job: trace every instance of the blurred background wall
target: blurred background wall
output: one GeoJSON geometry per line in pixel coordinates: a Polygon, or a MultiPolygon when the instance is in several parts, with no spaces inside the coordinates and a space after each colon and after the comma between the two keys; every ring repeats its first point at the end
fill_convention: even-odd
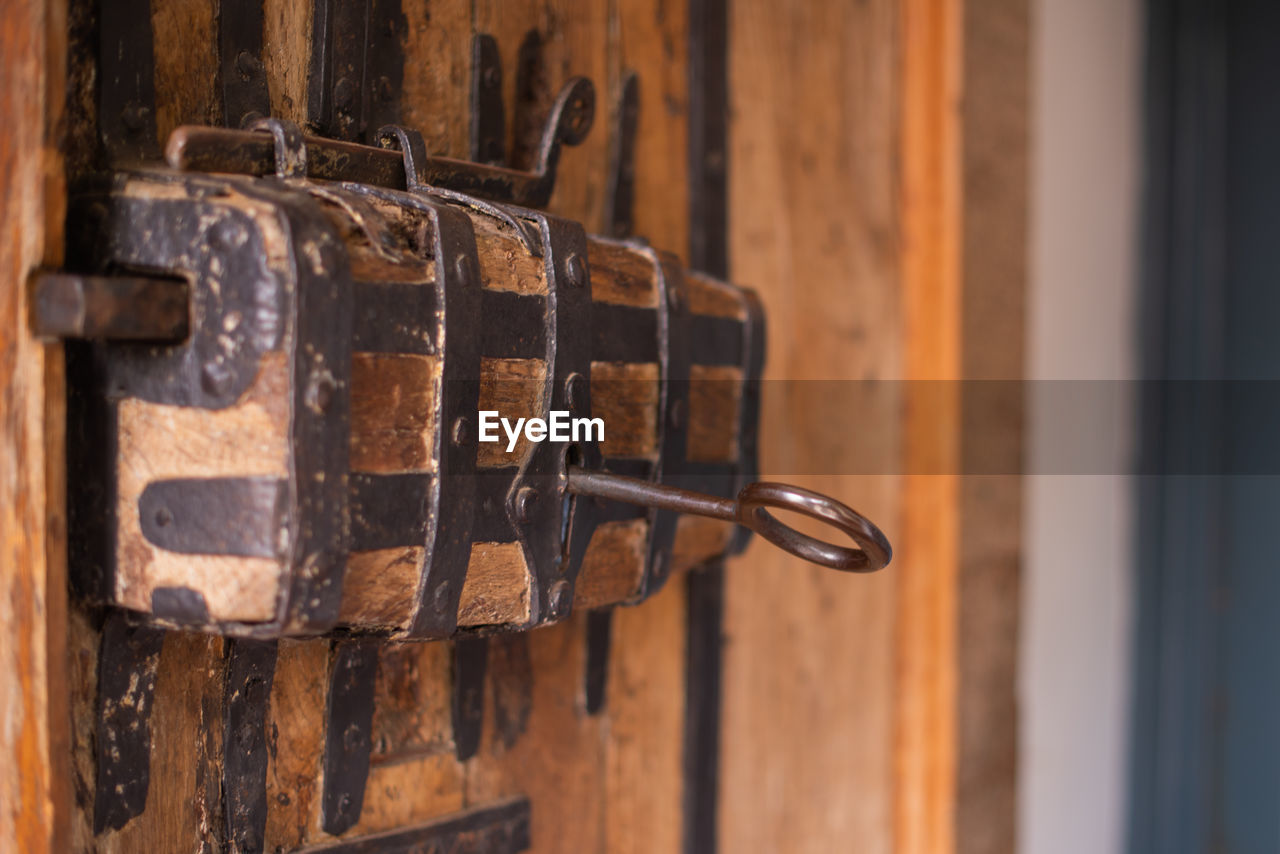
{"type": "MultiPolygon", "coordinates": [[[[1025,478],[1023,631],[1020,643],[1019,848],[1025,854],[1112,854],[1124,848],[1131,669],[1133,516],[1131,478],[1095,472],[1109,466],[1114,473],[1128,470],[1134,433],[1133,406],[1086,407],[1071,412],[1064,380],[1128,380],[1138,372],[1135,308],[1138,282],[1143,9],[1140,0],[1032,0],[1031,211],[1027,375],[1032,381],[1028,401],[1029,471],[1042,472],[1025,478]],[[1094,474],[1061,474],[1068,446],[1084,440],[1094,474]]],[[[1085,392],[1090,399],[1124,387],[1101,384],[1085,392]]]]}

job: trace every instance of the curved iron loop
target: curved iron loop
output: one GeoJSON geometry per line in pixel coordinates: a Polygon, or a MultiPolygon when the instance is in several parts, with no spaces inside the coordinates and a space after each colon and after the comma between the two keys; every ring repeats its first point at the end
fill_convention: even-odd
{"type": "Polygon", "coordinates": [[[267,131],[272,135],[274,143],[274,163],[276,176],[283,179],[307,177],[307,145],[302,132],[297,124],[289,120],[273,117],[259,117],[247,123],[246,129],[252,131],[267,131]]]}
{"type": "Polygon", "coordinates": [[[421,133],[416,130],[397,125],[387,125],[380,128],[377,133],[377,143],[381,148],[398,151],[402,154],[406,189],[413,192],[423,186],[419,176],[419,165],[425,163],[427,158],[425,141],[421,133]]]}
{"type": "Polygon", "coordinates": [[[783,550],[816,564],[842,571],[863,573],[876,571],[887,565],[892,559],[892,547],[882,532],[869,520],[848,506],[828,496],[792,485],[756,481],[742,488],[737,497],[737,520],[783,550]],[[768,512],[769,507],[797,512],[827,523],[849,536],[859,547],[855,548],[834,545],[791,528],[768,512]]]}
{"type": "Polygon", "coordinates": [[[536,171],[543,175],[555,170],[559,155],[561,143],[571,146],[577,146],[585,139],[593,124],[595,108],[595,89],[591,81],[584,77],[573,77],[560,91],[551,109],[540,141],[536,171]]]}
{"type": "Polygon", "coordinates": [[[280,118],[260,118],[250,122],[245,130],[191,126],[175,127],[166,146],[165,159],[172,168],[184,171],[222,172],[295,178],[351,182],[421,192],[449,191],[526,208],[544,208],[552,196],[562,146],[581,144],[593,124],[596,92],[590,80],[576,76],[562,88],[551,109],[540,139],[535,169],[523,170],[429,154],[419,132],[392,125],[378,130],[378,147],[303,135],[296,124],[280,118]],[[268,130],[275,142],[269,146],[259,132],[268,130]]]}
{"type": "Polygon", "coordinates": [[[864,573],[880,570],[892,560],[892,547],[878,527],[848,506],[830,497],[799,487],[777,483],[759,482],[748,484],[739,492],[736,500],[717,497],[675,487],[610,473],[569,466],[567,472],[567,492],[678,512],[705,516],[744,525],[783,550],[816,564],[841,571],[864,573]],[[850,537],[858,547],[838,546],[797,531],[775,518],[766,508],[781,509],[800,513],[827,523],[850,537]]]}

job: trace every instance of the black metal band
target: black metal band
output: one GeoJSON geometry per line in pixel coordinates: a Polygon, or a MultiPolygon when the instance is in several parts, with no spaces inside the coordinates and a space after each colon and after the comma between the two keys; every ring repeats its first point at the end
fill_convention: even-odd
{"type": "Polygon", "coordinates": [[[258,854],[263,851],[267,814],[268,740],[266,730],[268,705],[273,682],[277,653],[277,642],[237,639],[230,639],[226,647],[226,677],[224,693],[223,770],[222,788],[224,803],[227,843],[234,854],[258,854]]]}
{"type": "Polygon", "coordinates": [[[164,633],[161,629],[132,625],[123,611],[109,613],[103,627],[99,650],[95,744],[96,784],[93,811],[94,834],[99,834],[108,829],[119,829],[144,810],[148,796],[151,740],[150,719],[164,633]]]}
{"type": "MultiPolygon", "coordinates": [[[[683,473],[686,460],[689,410],[689,383],[691,356],[689,302],[682,270],[678,261],[671,256],[645,247],[659,273],[659,338],[661,349],[660,374],[661,380],[658,422],[660,457],[653,479],[660,482],[671,479],[668,475],[683,473]]],[[[662,587],[670,573],[678,515],[672,511],[654,510],[650,514],[650,526],[646,568],[638,598],[647,598],[662,587]]]]}
{"type": "MultiPolygon", "coordinates": [[[[593,502],[580,502],[563,494],[567,447],[550,441],[538,443],[523,462],[508,494],[507,509],[536,582],[530,605],[530,623],[536,625],[564,619],[570,612],[577,573],[588,543],[599,520],[593,502]]],[[[537,222],[542,234],[548,287],[546,311],[547,334],[545,355],[547,374],[544,396],[546,418],[552,410],[568,411],[575,416],[589,416],[591,409],[591,342],[578,331],[591,326],[593,305],[587,261],[586,234],[579,223],[528,210],[523,217],[537,222]]],[[[581,465],[598,465],[603,461],[596,441],[581,441],[573,447],[581,465]]]]}
{"type": "Polygon", "coordinates": [[[428,552],[419,591],[419,602],[408,634],[421,638],[451,637],[457,627],[457,613],[470,555],[476,491],[477,415],[479,402],[480,348],[476,334],[482,307],[478,254],[469,218],[462,212],[445,205],[431,204],[430,209],[434,224],[438,301],[444,308],[444,340],[441,356],[441,385],[438,389],[434,444],[437,470],[432,514],[427,517],[425,544],[428,552]]]}
{"type": "Polygon", "coordinates": [[[321,809],[322,826],[325,832],[336,835],[343,833],[360,820],[372,749],[372,723],[380,642],[376,640],[341,640],[334,642],[325,717],[325,739],[321,809]]]}
{"type": "Polygon", "coordinates": [[[399,0],[316,0],[313,11],[311,66],[308,85],[308,125],[324,135],[343,140],[365,140],[371,130],[398,121],[404,70],[403,38],[408,26],[399,0]]]}
{"type": "Polygon", "coordinates": [[[460,636],[454,641],[453,658],[453,692],[451,708],[456,757],[461,762],[472,757],[479,748],[483,730],[485,687],[490,639],[486,637],[468,637],[460,636]]]}
{"type": "Polygon", "coordinates": [[[98,9],[99,50],[98,63],[98,126],[101,139],[109,162],[120,163],[158,159],[160,154],[156,118],[155,65],[150,3],[146,0],[115,0],[109,3],[103,0],[98,9]]]}
{"type": "MultiPolygon", "coordinates": [[[[728,232],[727,155],[729,94],[728,89],[728,0],[691,0],[689,7],[688,64],[690,266],[722,278],[728,276],[728,232]]],[[[687,577],[686,689],[684,744],[684,820],[683,851],[687,854],[715,854],[718,848],[717,819],[723,629],[723,566],[691,572],[687,577]]],[[[740,443],[754,443],[754,430],[739,435],[740,443]]]]}
{"type": "Polygon", "coordinates": [[[262,3],[257,0],[220,0],[218,19],[222,102],[224,122],[228,127],[239,128],[258,118],[269,116],[271,109],[267,77],[262,55],[264,13],[262,3]]]}

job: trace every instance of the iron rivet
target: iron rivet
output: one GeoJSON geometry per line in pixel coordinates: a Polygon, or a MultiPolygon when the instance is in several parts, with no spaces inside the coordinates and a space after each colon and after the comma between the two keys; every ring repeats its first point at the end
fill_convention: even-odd
{"type": "Polygon", "coordinates": [[[488,65],[483,69],[482,78],[483,85],[487,88],[495,88],[499,86],[501,81],[500,72],[498,68],[492,65],[488,65]]]}
{"type": "Polygon", "coordinates": [[[348,113],[352,105],[355,92],[355,87],[347,77],[341,77],[335,84],[333,91],[335,105],[341,112],[348,113]]]}
{"type": "Polygon", "coordinates": [[[454,263],[454,270],[456,279],[459,286],[466,288],[471,286],[474,282],[474,265],[470,256],[464,254],[457,257],[454,263]]]}
{"type": "Polygon", "coordinates": [[[386,102],[391,100],[394,94],[394,90],[391,82],[387,76],[380,76],[376,87],[377,96],[380,100],[386,102]]]}
{"type": "Polygon", "coordinates": [[[565,379],[565,394],[570,409],[577,414],[584,414],[587,408],[587,379],[579,373],[573,372],[565,379]]]}
{"type": "Polygon", "coordinates": [[[671,402],[668,414],[668,422],[670,427],[677,430],[681,429],[684,420],[683,415],[683,400],[678,399],[671,402]]]}
{"type": "Polygon", "coordinates": [[[587,272],[585,262],[581,256],[577,254],[572,254],[566,261],[565,267],[567,282],[571,287],[577,288],[582,287],[586,284],[587,278],[587,272]]]}
{"type": "Polygon", "coordinates": [[[550,592],[550,598],[549,603],[552,616],[562,616],[567,612],[569,603],[569,587],[568,582],[564,580],[560,580],[555,583],[550,592]]]}
{"type": "Polygon", "coordinates": [[[121,112],[121,119],[127,130],[132,133],[136,133],[142,130],[145,123],[145,118],[148,110],[136,102],[130,101],[121,112]]]}
{"type": "Polygon", "coordinates": [[[520,521],[526,523],[531,520],[534,507],[538,497],[538,493],[536,489],[526,486],[519,489],[515,498],[515,509],[517,517],[520,521]]]}
{"type": "Polygon", "coordinates": [[[653,556],[652,574],[657,577],[662,577],[666,575],[667,561],[667,556],[665,552],[658,552],[653,556]]]}
{"type": "Polygon", "coordinates": [[[433,596],[433,604],[434,608],[437,612],[441,612],[445,611],[449,604],[450,596],[450,585],[449,581],[445,580],[438,585],[433,596]]]}
{"type": "Polygon", "coordinates": [[[220,397],[228,391],[233,375],[220,362],[210,361],[204,365],[201,371],[201,386],[207,394],[220,397]]]}
{"type": "Polygon", "coordinates": [[[160,507],[155,514],[155,522],[158,527],[167,527],[173,520],[171,512],[165,507],[160,507]]]}
{"type": "Polygon", "coordinates": [[[318,414],[322,414],[327,411],[331,404],[336,387],[336,382],[327,370],[312,373],[306,394],[306,405],[318,414]]]}
{"type": "Polygon", "coordinates": [[[208,231],[208,241],[211,248],[218,250],[226,251],[240,248],[246,242],[248,235],[244,227],[240,224],[230,219],[226,219],[219,222],[208,231]]]}
{"type": "Polygon", "coordinates": [[[669,308],[673,311],[680,311],[682,304],[682,299],[679,289],[674,286],[668,287],[667,295],[669,308]]]}
{"type": "Polygon", "coordinates": [[[469,420],[464,416],[460,416],[454,422],[452,426],[452,441],[455,446],[463,446],[469,441],[470,437],[469,420]]]}
{"type": "Polygon", "coordinates": [[[260,59],[247,51],[241,51],[237,56],[235,64],[237,71],[246,78],[250,77],[263,71],[264,66],[260,59]]]}

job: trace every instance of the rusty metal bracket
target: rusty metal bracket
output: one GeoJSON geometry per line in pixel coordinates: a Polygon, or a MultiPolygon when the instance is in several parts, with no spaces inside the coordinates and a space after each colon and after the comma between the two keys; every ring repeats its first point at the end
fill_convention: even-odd
{"type": "Polygon", "coordinates": [[[151,276],[98,276],[61,273],[41,273],[35,278],[32,326],[36,334],[49,337],[125,341],[177,342],[187,337],[190,311],[188,285],[183,279],[151,276]]]}
{"type": "Polygon", "coordinates": [[[425,197],[417,173],[425,155],[425,145],[418,132],[393,126],[380,129],[379,137],[392,142],[401,154],[408,193],[350,186],[347,190],[397,202],[428,214],[433,242],[430,252],[436,266],[436,304],[443,308],[443,343],[438,354],[442,359],[440,388],[436,398],[435,475],[428,488],[435,493],[429,505],[439,510],[422,525],[428,554],[418,593],[420,599],[408,634],[412,637],[425,639],[450,637],[456,629],[457,612],[472,543],[472,523],[476,501],[476,413],[478,409],[481,347],[473,330],[479,326],[482,306],[479,258],[469,218],[458,209],[425,197]]]}
{"type": "MultiPolygon", "coordinates": [[[[602,518],[594,502],[577,502],[565,493],[565,474],[569,459],[586,466],[601,466],[602,457],[596,441],[582,441],[567,449],[549,442],[539,443],[523,462],[507,495],[507,511],[529,565],[537,580],[535,596],[531,597],[531,621],[536,624],[565,619],[571,609],[576,576],[592,534],[602,518]]],[[[547,286],[546,303],[545,358],[547,373],[544,401],[544,418],[553,410],[565,410],[578,417],[591,414],[591,341],[576,331],[591,327],[593,303],[587,261],[586,234],[579,223],[528,210],[524,216],[538,223],[543,237],[547,286]]]]}
{"type": "Polygon", "coordinates": [[[235,854],[259,854],[263,851],[267,814],[268,739],[266,730],[267,714],[277,655],[277,644],[273,641],[233,639],[227,642],[224,697],[223,772],[222,787],[228,847],[235,854]]]}
{"type": "Polygon", "coordinates": [[[271,109],[267,75],[262,55],[264,13],[262,3],[257,0],[220,0],[218,18],[221,88],[224,123],[233,128],[243,127],[249,122],[270,114],[271,109]]]}
{"type": "Polygon", "coordinates": [[[326,833],[338,835],[352,827],[359,819],[362,809],[372,750],[372,729],[379,645],[375,640],[345,640],[334,641],[327,699],[321,807],[322,826],[326,833]]]}
{"type": "Polygon", "coordinates": [[[461,762],[472,757],[479,748],[483,732],[486,672],[488,668],[489,637],[459,637],[453,644],[453,694],[451,708],[456,758],[461,762]]]}
{"type": "Polygon", "coordinates": [[[98,687],[95,744],[97,777],[93,811],[94,833],[121,828],[131,819],[142,813],[146,804],[149,785],[152,703],[164,634],[160,629],[131,624],[123,612],[114,612],[107,616],[99,646],[98,687]]]}
{"type": "Polygon", "coordinates": [[[470,157],[474,162],[497,166],[506,165],[506,127],[502,94],[502,70],[497,41],[489,34],[477,34],[473,41],[470,143],[470,157]]]}
{"type": "MultiPolygon", "coordinates": [[[[661,378],[658,422],[660,455],[652,480],[659,483],[672,474],[681,474],[685,463],[688,429],[690,366],[691,362],[690,319],[685,281],[679,263],[671,256],[646,247],[659,271],[658,337],[661,344],[659,361],[661,378]]],[[[668,510],[655,509],[650,512],[650,530],[646,568],[639,596],[645,599],[662,587],[669,576],[678,515],[668,510]]]]}
{"type": "Polygon", "coordinates": [[[613,622],[613,607],[591,610],[586,616],[586,661],[584,683],[584,704],[587,714],[596,715],[604,708],[607,689],[613,622]]]}
{"type": "MultiPolygon", "coordinates": [[[[255,378],[263,355],[281,345],[284,318],[295,317],[293,332],[291,449],[299,488],[283,501],[254,502],[274,521],[269,531],[287,531],[288,583],[281,592],[275,625],[227,625],[220,628],[244,634],[327,631],[337,620],[345,555],[349,402],[347,372],[350,361],[351,278],[340,242],[322,216],[294,192],[265,182],[245,183],[239,191],[272,204],[291,236],[296,287],[286,287],[269,264],[258,224],[248,215],[214,203],[226,180],[181,176],[168,179],[184,189],[188,198],[145,200],[107,194],[82,196],[70,212],[69,229],[79,257],[93,257],[100,266],[148,271],[188,281],[192,317],[199,318],[183,341],[150,347],[114,342],[78,343],[69,350],[69,371],[78,389],[69,403],[69,419],[78,429],[107,431],[87,444],[69,446],[69,469],[95,486],[74,491],[68,508],[75,532],[71,553],[97,573],[80,573],[82,588],[103,596],[112,583],[101,555],[115,554],[108,530],[116,517],[112,426],[118,400],[127,395],[151,402],[219,410],[232,405],[255,378]]],[[[147,524],[153,535],[198,551],[213,550],[201,532],[204,516],[196,507],[179,513],[182,491],[175,484],[154,507],[147,524]]],[[[183,588],[164,591],[160,610],[170,624],[207,628],[209,615],[198,593],[183,588]]],[[[221,553],[261,552],[265,546],[231,543],[221,553]]],[[[224,525],[219,535],[239,542],[245,529],[224,525]]],[[[249,490],[265,497],[270,488],[249,490]]]]}
{"type": "MultiPolygon", "coordinates": [[[[589,80],[579,77],[568,82],[557,98],[546,123],[534,169],[527,171],[437,156],[422,156],[416,168],[419,183],[525,207],[544,207],[549,200],[555,183],[562,145],[579,145],[591,127],[595,104],[594,88],[589,80]]],[[[275,175],[277,147],[269,136],[251,131],[183,125],[172,132],[165,150],[165,159],[171,167],[183,171],[215,172],[260,175],[275,175]]],[[[303,139],[309,178],[343,181],[400,189],[408,189],[402,153],[394,148],[375,148],[350,142],[308,136],[303,139]]]]}
{"type": "Polygon", "coordinates": [[[321,134],[342,140],[357,141],[366,139],[372,130],[399,120],[399,98],[403,87],[404,61],[403,38],[408,26],[399,0],[316,0],[313,8],[311,65],[308,85],[309,127],[321,134]]]}
{"type": "Polygon", "coordinates": [[[633,71],[626,71],[620,87],[615,111],[613,132],[610,141],[610,164],[605,206],[606,220],[604,234],[622,239],[631,235],[634,227],[635,141],[639,120],[639,76],[633,71]]]}
{"type": "Polygon", "coordinates": [[[101,2],[98,8],[99,53],[98,60],[98,129],[108,161],[115,164],[155,159],[159,153],[156,113],[156,94],[154,78],[154,53],[150,3],[146,0],[117,0],[113,3],[101,2]]]}

